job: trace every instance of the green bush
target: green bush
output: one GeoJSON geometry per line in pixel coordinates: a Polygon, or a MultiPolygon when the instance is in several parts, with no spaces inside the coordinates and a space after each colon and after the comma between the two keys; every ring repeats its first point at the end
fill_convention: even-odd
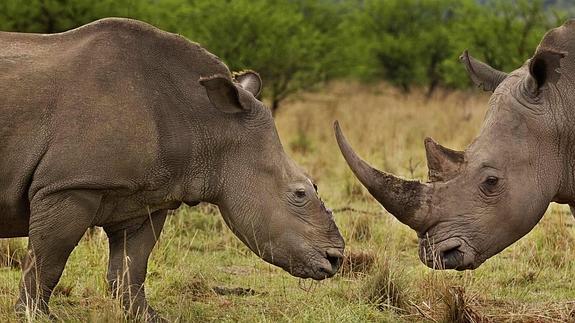
{"type": "Polygon", "coordinates": [[[201,44],[226,62],[232,70],[253,69],[260,73],[264,82],[264,97],[268,99],[274,113],[285,98],[294,92],[313,89],[333,78],[356,78],[372,80],[386,80],[407,92],[414,86],[427,87],[430,96],[437,87],[458,88],[471,86],[457,58],[464,49],[496,68],[509,71],[518,67],[531,55],[545,31],[562,23],[575,7],[567,1],[519,0],[364,0],[277,0],[117,0],[86,1],[82,0],[5,0],[0,3],[0,30],[50,33],[66,30],[103,17],[112,16],[131,17],[146,21],[168,31],[179,33],[201,44]]]}

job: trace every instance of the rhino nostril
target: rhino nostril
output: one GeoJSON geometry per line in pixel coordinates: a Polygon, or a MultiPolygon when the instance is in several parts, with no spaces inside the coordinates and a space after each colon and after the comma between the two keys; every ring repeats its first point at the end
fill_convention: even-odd
{"type": "Polygon", "coordinates": [[[442,251],[441,254],[441,265],[442,265],[444,269],[455,269],[462,265],[463,261],[463,253],[460,251],[459,246],[442,251]]]}
{"type": "Polygon", "coordinates": [[[448,255],[454,253],[452,252],[458,251],[459,247],[460,246],[457,246],[444,250],[441,251],[441,256],[442,258],[448,255]]]}
{"type": "Polygon", "coordinates": [[[331,248],[326,250],[326,257],[327,259],[330,263],[334,272],[338,270],[341,264],[343,259],[343,255],[340,251],[336,249],[331,248]]]}

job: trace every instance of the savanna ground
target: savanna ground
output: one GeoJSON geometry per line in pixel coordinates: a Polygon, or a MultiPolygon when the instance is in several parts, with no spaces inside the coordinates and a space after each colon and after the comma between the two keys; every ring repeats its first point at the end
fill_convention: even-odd
{"type": "MultiPolygon", "coordinates": [[[[406,96],[385,85],[363,86],[339,82],[320,92],[305,94],[291,99],[278,113],[277,126],[286,149],[317,181],[320,193],[327,205],[335,210],[336,220],[347,243],[348,259],[343,270],[335,278],[320,282],[299,280],[257,258],[227,229],[215,207],[207,205],[191,208],[183,207],[170,216],[149,263],[147,285],[148,300],[168,319],[179,322],[205,321],[332,322],[378,321],[479,322],[562,322],[575,320],[575,241],[574,220],[567,207],[554,204],[533,231],[521,240],[474,271],[432,271],[418,261],[416,235],[385,212],[356,180],[340,155],[333,135],[332,122],[338,118],[346,135],[359,154],[378,167],[406,177],[427,179],[423,137],[430,136],[451,149],[464,149],[477,133],[487,107],[487,96],[476,91],[437,94],[429,101],[418,91],[406,96]]],[[[52,313],[62,320],[72,322],[113,322],[125,320],[119,304],[108,295],[105,278],[107,259],[107,242],[101,230],[85,236],[72,255],[51,303],[52,313]]],[[[17,259],[23,252],[25,238],[0,241],[0,321],[18,321],[11,308],[17,296],[20,273],[17,259]]]]}

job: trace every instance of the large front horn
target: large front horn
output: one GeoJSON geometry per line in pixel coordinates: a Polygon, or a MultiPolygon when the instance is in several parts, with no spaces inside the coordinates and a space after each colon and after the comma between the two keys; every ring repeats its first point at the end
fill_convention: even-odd
{"type": "Polygon", "coordinates": [[[418,214],[426,195],[429,186],[418,181],[408,180],[401,179],[393,175],[375,169],[358,157],[347,141],[341,130],[337,120],[334,124],[334,129],[339,147],[346,161],[359,181],[366,187],[373,197],[381,203],[383,207],[397,218],[401,222],[409,226],[416,231],[422,226],[422,217],[418,214]]]}

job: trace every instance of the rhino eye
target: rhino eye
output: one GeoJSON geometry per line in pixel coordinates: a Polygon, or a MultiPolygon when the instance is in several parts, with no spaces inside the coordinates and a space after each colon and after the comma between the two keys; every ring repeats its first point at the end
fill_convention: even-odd
{"type": "Polygon", "coordinates": [[[484,182],[485,185],[489,187],[493,187],[497,185],[498,181],[498,178],[494,176],[489,176],[484,182]]]}
{"type": "Polygon", "coordinates": [[[500,185],[498,185],[500,179],[494,176],[488,176],[483,182],[480,186],[480,191],[487,196],[493,196],[497,195],[500,190],[500,185]]]}
{"type": "Polygon", "coordinates": [[[299,189],[295,191],[295,196],[298,198],[304,198],[306,195],[306,193],[304,189],[299,189]]]}

